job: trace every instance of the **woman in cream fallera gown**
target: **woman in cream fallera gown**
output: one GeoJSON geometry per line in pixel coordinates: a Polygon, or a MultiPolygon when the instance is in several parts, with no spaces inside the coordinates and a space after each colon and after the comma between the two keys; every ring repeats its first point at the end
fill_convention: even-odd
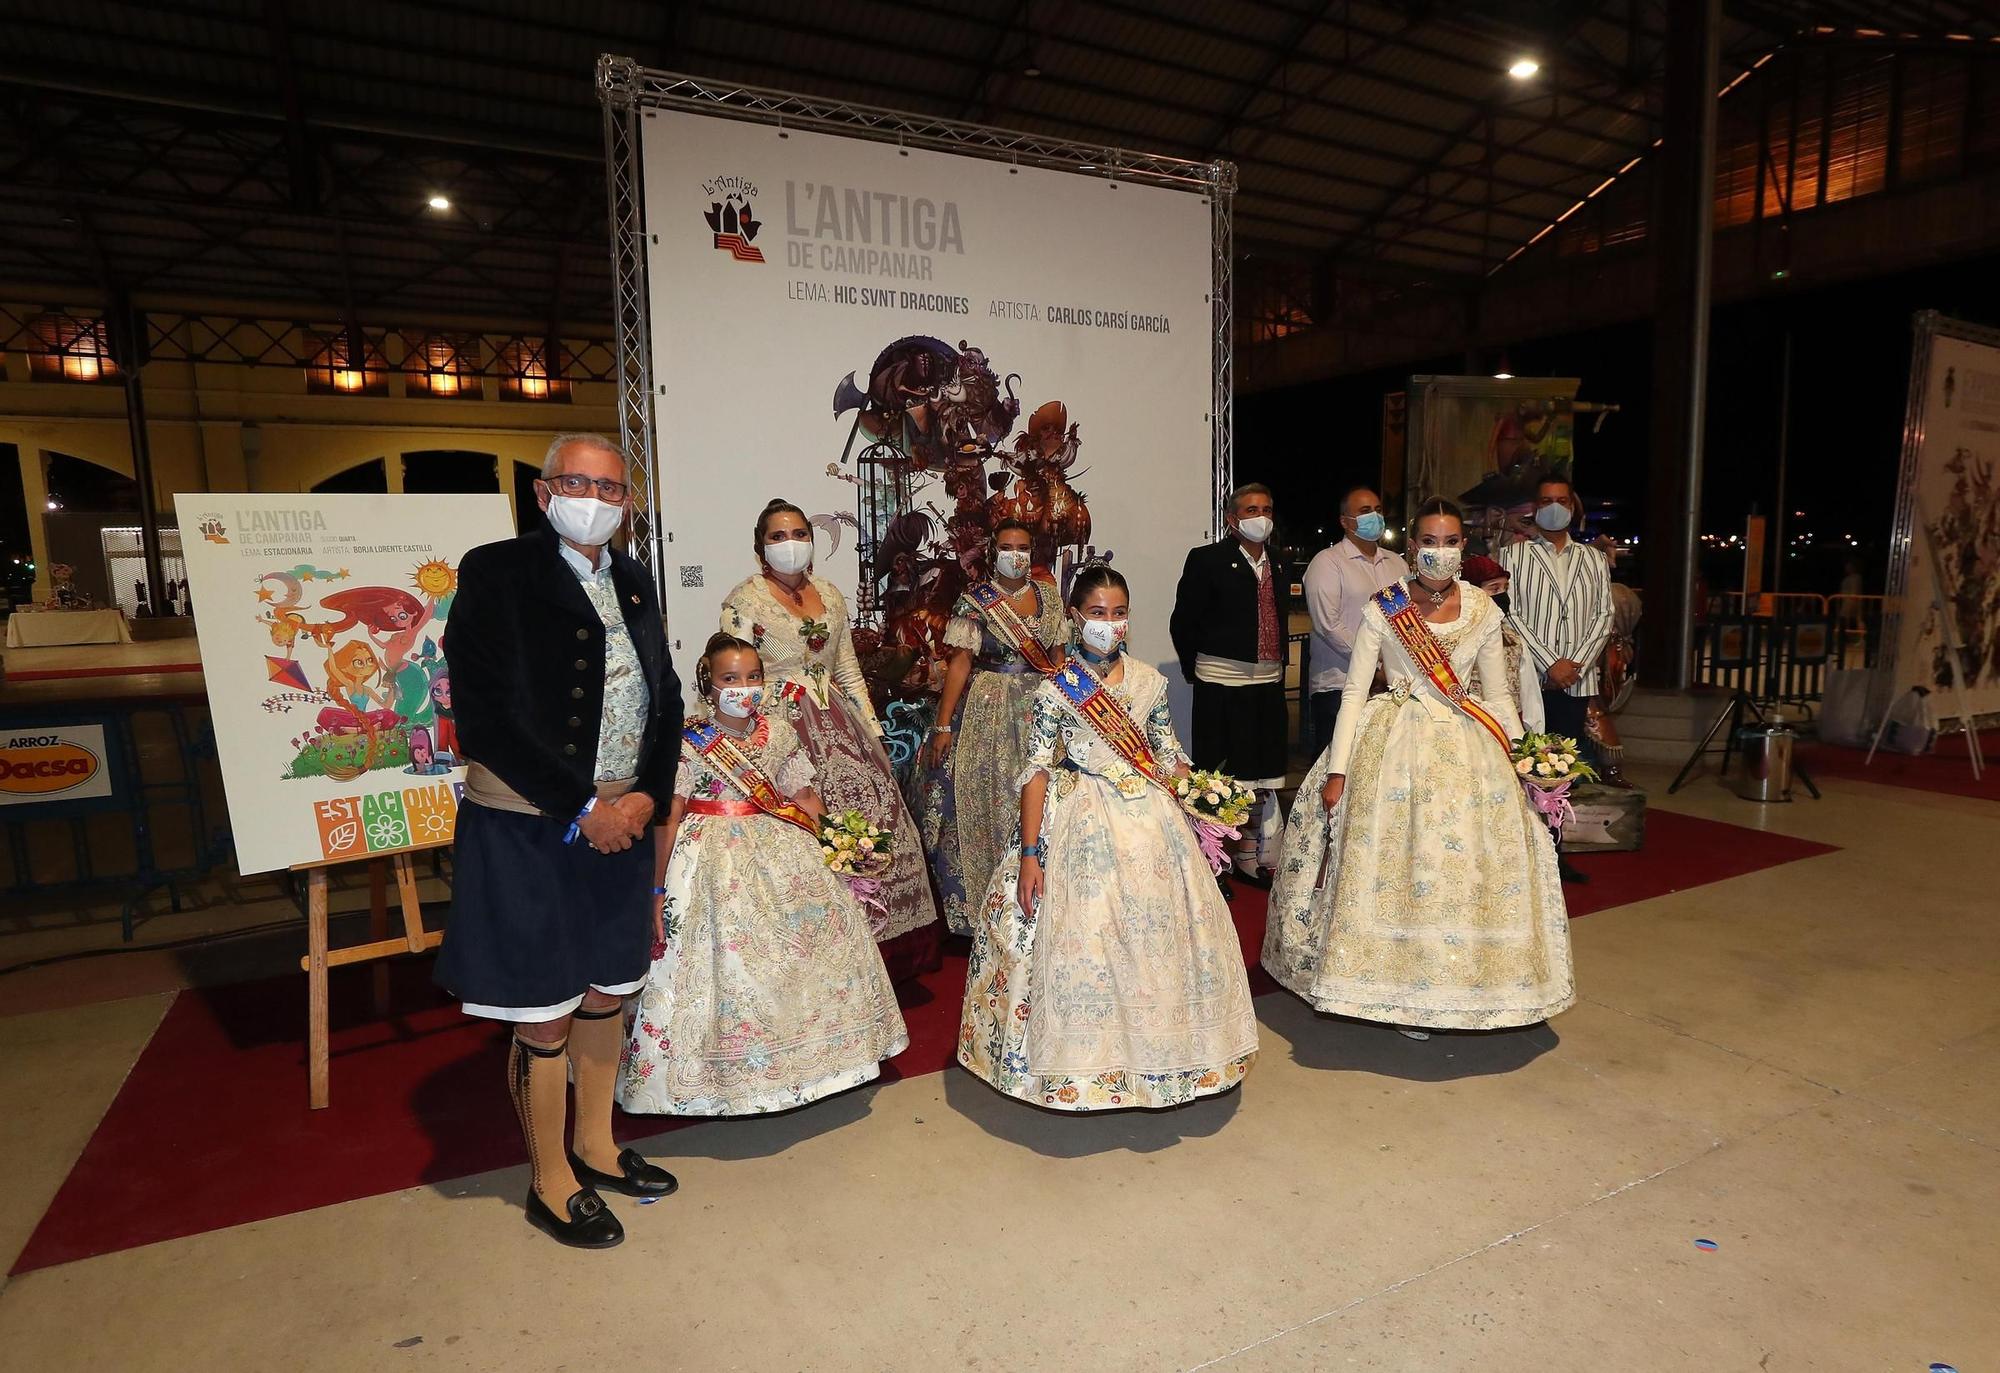
{"type": "MultiPolygon", "coordinates": [[[[1321,1011],[1391,1024],[1420,1039],[1428,1029],[1484,1030],[1536,1024],[1569,1007],[1575,996],[1565,907],[1551,835],[1529,803],[1502,744],[1423,672],[1403,646],[1377,601],[1363,615],[1334,738],[1302,783],[1271,898],[1262,964],[1278,981],[1321,1011]],[[1370,700],[1366,695],[1379,661],[1391,690],[1370,700]]],[[[1463,523],[1449,502],[1431,501],[1421,509],[1414,538],[1419,579],[1408,586],[1409,597],[1438,618],[1427,623],[1459,682],[1508,683],[1501,614],[1487,593],[1454,579],[1463,543],[1463,523]]],[[[1512,694],[1503,689],[1479,701],[1512,741],[1522,733],[1512,694]]]]}
{"type": "Polygon", "coordinates": [[[1257,1027],[1239,938],[1187,814],[1163,786],[1141,774],[1064,696],[1064,682],[1083,692],[1100,685],[1140,737],[1162,776],[1184,775],[1188,765],[1171,721],[1162,674],[1122,652],[1127,592],[1122,578],[1102,564],[1084,568],[1071,589],[1070,606],[1097,639],[1072,645],[1063,669],[1036,690],[1022,793],[1024,834],[1002,858],[976,915],[957,1050],[958,1063],[1006,1095],[1060,1111],[1166,1107],[1230,1090],[1241,1081],[1256,1056],[1257,1027]]]}
{"type": "Polygon", "coordinates": [[[1020,521],[1004,520],[996,528],[987,563],[999,570],[988,586],[1005,601],[982,610],[977,582],[958,598],[943,636],[951,657],[937,722],[928,745],[919,817],[948,926],[954,934],[969,934],[991,878],[1018,831],[1021,770],[1026,760],[1032,697],[1044,677],[1012,635],[1025,630],[1043,666],[1061,658],[1068,628],[1061,599],[1052,582],[1035,576],[1029,565],[1032,532],[1020,521]]]}
{"type": "Polygon", "coordinates": [[[817,790],[830,813],[856,809],[893,834],[890,871],[881,879],[880,897],[887,914],[876,913],[876,934],[892,976],[899,981],[937,967],[941,934],[920,832],[898,786],[854,648],[847,602],[834,583],[811,572],[812,528],[796,506],[773,500],[759,518],[756,534],[763,571],[739,583],[723,601],[720,629],[752,643],[761,655],[773,708],[781,694],[788,703],[787,713],[815,767],[817,790]]]}

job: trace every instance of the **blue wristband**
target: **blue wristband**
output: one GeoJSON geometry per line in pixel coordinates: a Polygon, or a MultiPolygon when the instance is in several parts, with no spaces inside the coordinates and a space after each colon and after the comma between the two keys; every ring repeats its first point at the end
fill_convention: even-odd
{"type": "Polygon", "coordinates": [[[651,894],[661,896],[668,894],[668,889],[662,886],[655,886],[651,888],[651,894]]]}
{"type": "Polygon", "coordinates": [[[1024,845],[1021,850],[1023,857],[1033,857],[1040,863],[1046,864],[1047,858],[1047,847],[1046,836],[1038,838],[1037,842],[1033,845],[1024,845]]]}
{"type": "Polygon", "coordinates": [[[588,800],[568,827],[563,838],[563,842],[566,846],[573,845],[580,835],[581,831],[580,827],[582,819],[596,807],[597,797],[593,796],[588,800]]]}

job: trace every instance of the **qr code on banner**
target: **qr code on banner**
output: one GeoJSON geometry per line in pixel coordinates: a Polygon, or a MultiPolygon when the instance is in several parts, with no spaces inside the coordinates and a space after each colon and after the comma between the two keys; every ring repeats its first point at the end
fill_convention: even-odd
{"type": "Polygon", "coordinates": [[[704,587],[703,570],[703,565],[681,565],[680,570],[680,584],[684,589],[693,588],[700,588],[704,587]]]}

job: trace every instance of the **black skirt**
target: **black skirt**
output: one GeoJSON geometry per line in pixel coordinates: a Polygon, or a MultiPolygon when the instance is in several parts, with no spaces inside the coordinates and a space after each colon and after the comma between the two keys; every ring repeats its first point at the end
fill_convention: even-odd
{"type": "Polygon", "coordinates": [[[573,846],[563,844],[567,821],[490,808],[466,801],[457,813],[453,905],[433,978],[462,1003],[499,1008],[538,1008],[577,998],[590,986],[620,987],[646,977],[650,964],[654,838],[651,829],[623,853],[598,853],[580,838],[573,846]]]}
{"type": "Polygon", "coordinates": [[[1282,682],[1244,686],[1225,686],[1198,681],[1193,684],[1193,722],[1190,755],[1195,768],[1219,769],[1242,781],[1286,777],[1288,721],[1282,682]]]}

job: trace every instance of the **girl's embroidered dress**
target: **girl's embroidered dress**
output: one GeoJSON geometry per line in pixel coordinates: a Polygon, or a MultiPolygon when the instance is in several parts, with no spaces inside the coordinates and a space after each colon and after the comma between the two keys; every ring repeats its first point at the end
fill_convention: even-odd
{"type": "MultiPolygon", "coordinates": [[[[797,825],[757,810],[712,762],[684,739],[674,793],[689,801],[667,867],[663,905],[664,947],[639,994],[621,1069],[618,1101],[627,1112],[695,1116],[733,1115],[786,1110],[875,1079],[881,1062],[907,1048],[907,1034],[884,965],[858,902],[824,864],[817,839],[797,825]]],[[[813,783],[813,769],[793,728],[781,717],[759,714],[745,739],[726,736],[787,797],[813,783]]]]}
{"type": "MultiPolygon", "coordinates": [[[[955,714],[953,744],[943,767],[926,770],[920,822],[947,923],[953,934],[968,934],[994,871],[1017,834],[1021,773],[1027,758],[1032,695],[1044,678],[981,612],[969,594],[959,598],[945,632],[945,645],[972,653],[972,668],[955,714]]],[[[1034,581],[1035,612],[1020,619],[1059,658],[1067,630],[1062,605],[1052,586],[1034,581]]]]}
{"type": "MultiPolygon", "coordinates": [[[[1257,1030],[1243,957],[1235,926],[1184,810],[1163,788],[1148,780],[1071,707],[1054,678],[1036,689],[1023,785],[1037,770],[1050,775],[1041,829],[1048,850],[1042,899],[1032,913],[1017,905],[1018,839],[1000,859],[976,920],[957,1053],[959,1063],[1002,1092],[1042,1106],[1075,1111],[1173,1105],[1227,1090],[1241,1081],[1257,1052],[1257,1030]]],[[[1103,688],[1124,707],[1167,774],[1185,759],[1168,711],[1165,679],[1154,668],[1127,657],[1122,682],[1103,688]]]]}
{"type": "MultiPolygon", "coordinates": [[[[1275,979],[1321,1011],[1406,1026],[1482,1030],[1538,1023],[1569,1007],[1575,996],[1566,914],[1555,852],[1546,824],[1534,813],[1502,745],[1418,668],[1373,600],[1364,612],[1334,738],[1302,783],[1271,895],[1262,964],[1275,979]],[[1330,814],[1317,800],[1321,787],[1334,772],[1347,775],[1342,798],[1330,814]],[[1391,691],[1366,700],[1378,661],[1385,667],[1391,691]]],[[[1460,683],[1481,682],[1498,689],[1477,697],[1511,739],[1522,730],[1510,691],[1500,612],[1485,592],[1461,582],[1459,617],[1429,627],[1460,683]]]]}
{"type": "Polygon", "coordinates": [[[767,577],[748,577],[727,595],[720,616],[720,628],[757,646],[765,667],[767,700],[788,686],[789,713],[816,771],[816,789],[832,813],[855,808],[893,834],[891,869],[882,880],[881,898],[887,909],[876,932],[893,975],[899,980],[937,967],[938,918],[918,827],[903,798],[886,752],[854,648],[847,605],[837,586],[815,574],[808,574],[826,609],[821,620],[806,619],[779,600],[767,577]]]}

